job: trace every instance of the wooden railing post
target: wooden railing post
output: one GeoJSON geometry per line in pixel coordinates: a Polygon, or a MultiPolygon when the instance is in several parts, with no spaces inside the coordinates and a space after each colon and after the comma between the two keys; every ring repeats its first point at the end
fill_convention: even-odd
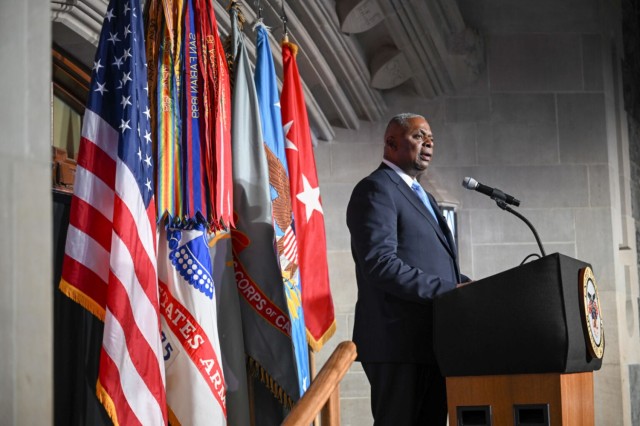
{"type": "Polygon", "coordinates": [[[356,348],[354,343],[350,341],[345,341],[339,344],[311,384],[309,388],[304,395],[295,405],[292,410],[282,424],[284,426],[309,426],[317,415],[322,409],[322,426],[340,426],[340,420],[339,383],[347,372],[356,357],[356,348]]]}
{"type": "Polygon", "coordinates": [[[340,426],[340,400],[339,383],[331,394],[328,400],[321,410],[322,426],[340,426]]]}

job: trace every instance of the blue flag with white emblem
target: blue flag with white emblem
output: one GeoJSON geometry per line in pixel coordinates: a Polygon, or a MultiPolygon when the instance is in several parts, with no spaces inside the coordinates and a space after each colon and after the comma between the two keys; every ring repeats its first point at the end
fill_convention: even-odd
{"type": "Polygon", "coordinates": [[[268,39],[268,31],[261,22],[256,26],[257,34],[257,53],[255,79],[263,135],[268,163],[273,219],[276,238],[276,247],[279,260],[282,279],[291,321],[291,335],[294,346],[298,378],[301,397],[309,385],[310,379],[305,325],[301,299],[296,238],[290,196],[289,181],[279,97],[273,60],[268,39]]]}

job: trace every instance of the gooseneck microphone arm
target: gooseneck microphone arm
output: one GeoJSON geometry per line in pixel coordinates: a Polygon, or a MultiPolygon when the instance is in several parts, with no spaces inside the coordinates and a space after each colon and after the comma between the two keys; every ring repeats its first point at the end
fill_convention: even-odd
{"type": "Polygon", "coordinates": [[[527,224],[527,225],[533,233],[543,258],[546,255],[540,239],[536,230],[529,220],[508,206],[508,203],[519,207],[520,201],[514,197],[501,191],[501,190],[484,185],[470,177],[465,177],[462,183],[463,187],[470,190],[474,190],[490,197],[502,209],[513,214],[527,224]]]}
{"type": "Polygon", "coordinates": [[[530,229],[534,235],[542,256],[543,258],[546,254],[538,234],[536,230],[529,220],[519,213],[508,206],[506,202],[501,200],[495,200],[497,205],[502,209],[514,215],[523,221],[530,229]]]}

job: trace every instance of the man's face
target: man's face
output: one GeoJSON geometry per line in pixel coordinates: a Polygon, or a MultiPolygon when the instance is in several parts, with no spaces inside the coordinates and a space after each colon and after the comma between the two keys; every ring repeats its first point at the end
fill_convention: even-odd
{"type": "Polygon", "coordinates": [[[389,132],[386,139],[388,159],[399,167],[410,176],[415,177],[422,172],[426,170],[433,156],[434,140],[430,127],[427,121],[421,118],[413,118],[408,120],[408,126],[406,129],[401,126],[397,125],[389,132]]]}

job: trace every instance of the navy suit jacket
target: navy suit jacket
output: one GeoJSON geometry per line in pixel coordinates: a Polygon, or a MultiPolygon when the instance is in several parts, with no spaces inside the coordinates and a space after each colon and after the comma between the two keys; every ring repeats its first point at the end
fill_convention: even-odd
{"type": "Polygon", "coordinates": [[[439,218],[438,223],[412,190],[395,171],[383,163],[378,169],[357,184],[353,191],[347,210],[347,224],[351,234],[351,248],[356,267],[356,276],[358,288],[358,299],[356,304],[353,340],[357,347],[359,362],[400,362],[436,364],[432,346],[432,300],[434,296],[454,289],[461,280],[454,239],[433,197],[429,194],[431,203],[439,218]]]}

